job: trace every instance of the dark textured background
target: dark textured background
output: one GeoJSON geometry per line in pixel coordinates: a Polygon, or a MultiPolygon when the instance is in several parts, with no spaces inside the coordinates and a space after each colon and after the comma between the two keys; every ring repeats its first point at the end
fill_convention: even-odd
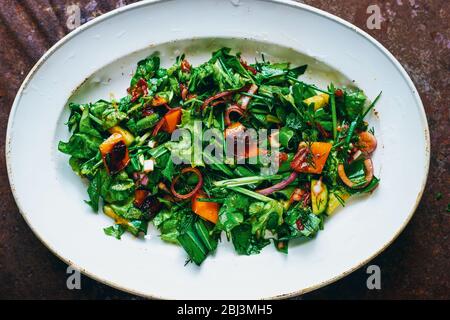
{"type": "MultiPolygon", "coordinates": [[[[309,0],[304,2],[337,15],[367,31],[393,53],[411,76],[421,95],[428,118],[432,142],[430,172],[425,193],[414,217],[399,238],[383,253],[371,262],[380,266],[382,271],[382,290],[368,291],[366,286],[367,275],[364,267],[338,282],[303,296],[306,299],[333,298],[343,299],[352,298],[363,299],[450,298],[450,241],[449,237],[450,215],[448,211],[450,174],[448,156],[449,147],[450,43],[450,0],[421,1],[417,0],[355,0],[339,1],[309,0]],[[380,30],[368,30],[366,26],[367,6],[378,3],[383,17],[380,30]]],[[[2,224],[0,235],[0,298],[33,299],[82,299],[137,298],[82,276],[82,290],[69,291],[66,287],[66,265],[45,248],[31,232],[19,213],[14,201],[8,184],[4,154],[4,143],[8,116],[16,92],[28,72],[45,51],[68,32],[66,11],[68,4],[80,5],[82,23],[117,7],[135,1],[121,0],[36,0],[0,0],[0,208],[0,220],[2,224]]],[[[405,141],[408,145],[414,141],[405,141]]]]}

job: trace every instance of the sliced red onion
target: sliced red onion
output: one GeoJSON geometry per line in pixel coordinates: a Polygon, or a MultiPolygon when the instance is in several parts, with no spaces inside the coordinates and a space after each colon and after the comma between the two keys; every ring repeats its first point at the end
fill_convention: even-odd
{"type": "Polygon", "coordinates": [[[365,161],[364,159],[365,173],[365,178],[366,182],[363,185],[355,186],[354,182],[350,180],[347,176],[345,172],[344,166],[343,164],[339,164],[338,168],[338,172],[339,176],[344,183],[345,184],[349,187],[351,188],[358,189],[362,188],[366,186],[372,181],[373,177],[373,165],[371,159],[366,159],[365,161]]]}
{"type": "Polygon", "coordinates": [[[254,75],[258,74],[257,73],[257,70],[254,68],[248,65],[247,62],[242,59],[240,59],[240,62],[245,69],[249,71],[254,75]]]}
{"type": "Polygon", "coordinates": [[[293,171],[288,178],[270,187],[263,189],[255,191],[259,193],[259,194],[266,195],[266,196],[272,194],[272,193],[283,189],[293,182],[297,177],[297,172],[293,171]]]}
{"type": "Polygon", "coordinates": [[[296,171],[301,172],[304,168],[308,166],[308,164],[306,160],[309,150],[307,147],[300,147],[298,151],[294,157],[290,165],[292,169],[294,169],[296,171]]]}
{"type": "Polygon", "coordinates": [[[174,196],[180,199],[187,199],[191,197],[199,191],[203,184],[203,178],[201,173],[197,168],[189,167],[188,167],[181,170],[181,174],[176,177],[172,182],[171,187],[171,191],[174,196]],[[192,191],[186,194],[180,194],[175,190],[175,186],[181,175],[188,172],[192,172],[197,175],[198,179],[198,183],[197,184],[192,191]]]}
{"type": "Polygon", "coordinates": [[[135,171],[132,175],[134,181],[135,180],[137,186],[141,185],[142,186],[147,186],[149,182],[149,178],[148,177],[145,173],[141,172],[140,173],[136,172],[135,171]]]}
{"type": "Polygon", "coordinates": [[[147,186],[149,182],[149,179],[147,175],[145,174],[144,173],[140,180],[140,184],[143,186],[147,186]]]}
{"type": "Polygon", "coordinates": [[[222,98],[230,95],[234,93],[234,91],[230,90],[226,91],[224,91],[216,94],[212,96],[205,100],[201,107],[201,110],[204,110],[211,102],[220,98],[222,98]]]}
{"type": "Polygon", "coordinates": [[[244,112],[238,105],[234,104],[233,104],[226,109],[224,120],[225,121],[225,125],[227,126],[231,125],[231,121],[230,117],[231,113],[236,113],[242,116],[244,116],[244,112]]]}
{"type": "MultiPolygon", "coordinates": [[[[251,98],[251,96],[244,95],[241,99],[240,103],[240,107],[244,110],[246,109],[251,98]]],[[[258,89],[258,87],[256,84],[252,84],[247,92],[247,93],[252,95],[256,93],[258,89]]]]}

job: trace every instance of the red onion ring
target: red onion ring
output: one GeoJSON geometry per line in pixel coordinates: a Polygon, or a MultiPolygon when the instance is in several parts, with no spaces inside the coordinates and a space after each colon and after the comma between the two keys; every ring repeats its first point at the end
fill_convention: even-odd
{"type": "Polygon", "coordinates": [[[296,173],[298,172],[293,171],[288,178],[270,187],[264,189],[258,190],[256,192],[263,195],[267,195],[265,196],[272,194],[272,193],[283,189],[286,187],[296,179],[298,174],[296,173]]]}
{"type": "Polygon", "coordinates": [[[306,158],[308,154],[309,150],[307,147],[300,147],[298,151],[294,157],[290,165],[292,169],[294,169],[296,171],[301,172],[301,170],[308,166],[308,163],[306,162],[306,158]]]}
{"type": "Polygon", "coordinates": [[[254,75],[258,74],[257,73],[257,70],[254,68],[248,65],[247,62],[242,59],[240,59],[240,62],[243,67],[247,70],[249,71],[254,75]]]}
{"type": "Polygon", "coordinates": [[[201,110],[204,110],[211,102],[220,98],[228,96],[234,93],[234,91],[230,90],[226,91],[224,91],[216,94],[212,96],[205,100],[201,107],[201,110]]]}
{"type": "Polygon", "coordinates": [[[224,119],[226,127],[227,125],[228,127],[231,123],[230,115],[234,112],[240,114],[238,115],[244,116],[244,112],[238,105],[232,104],[234,105],[229,106],[226,110],[224,119]]]}
{"type": "Polygon", "coordinates": [[[174,196],[180,199],[187,199],[191,197],[199,191],[203,184],[203,178],[201,172],[196,168],[191,167],[187,167],[181,170],[181,174],[176,177],[172,182],[171,187],[171,191],[174,196]],[[198,183],[197,184],[192,191],[186,194],[181,194],[177,193],[175,189],[175,185],[181,176],[183,174],[188,172],[192,172],[197,175],[198,179],[198,183]]]}
{"type": "Polygon", "coordinates": [[[162,118],[156,125],[153,131],[152,132],[152,136],[156,136],[158,133],[160,129],[161,129],[165,122],[165,118],[163,116],[162,118]]]}
{"type": "Polygon", "coordinates": [[[372,181],[373,177],[373,164],[371,160],[372,159],[366,159],[365,161],[364,159],[365,173],[365,177],[366,181],[363,185],[357,186],[355,186],[354,182],[350,180],[347,176],[345,172],[344,165],[339,163],[338,168],[338,172],[339,176],[344,184],[351,188],[358,189],[362,188],[366,186],[372,181]]]}
{"type": "Polygon", "coordinates": [[[180,84],[179,87],[180,87],[181,97],[183,101],[185,101],[189,92],[188,93],[188,89],[184,84],[180,84]]]}
{"type": "MultiPolygon", "coordinates": [[[[244,110],[246,109],[249,102],[251,98],[251,96],[246,96],[246,95],[241,98],[240,107],[244,110]]],[[[248,90],[247,93],[252,95],[256,93],[258,89],[258,87],[256,84],[252,84],[248,90]]]]}

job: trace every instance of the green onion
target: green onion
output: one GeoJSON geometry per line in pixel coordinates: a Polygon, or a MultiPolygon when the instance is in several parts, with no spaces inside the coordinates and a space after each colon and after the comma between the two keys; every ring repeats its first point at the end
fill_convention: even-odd
{"type": "Polygon", "coordinates": [[[208,251],[214,251],[217,247],[218,241],[210,236],[210,233],[204,222],[202,220],[198,220],[194,225],[194,227],[199,239],[202,241],[208,251]]]}
{"type": "Polygon", "coordinates": [[[345,141],[344,146],[344,150],[347,150],[348,148],[352,137],[355,129],[359,121],[359,117],[358,117],[350,124],[349,128],[345,141]]]}
{"type": "Polygon", "coordinates": [[[368,108],[367,111],[366,109],[362,115],[361,120],[365,118],[365,117],[368,113],[375,105],[379,99],[382,93],[383,92],[380,92],[368,108]]]}
{"type": "Polygon", "coordinates": [[[333,137],[336,142],[337,136],[337,117],[336,110],[335,97],[335,93],[334,95],[335,89],[333,83],[331,83],[329,87],[329,89],[332,93],[330,95],[332,116],[333,132],[333,137]]]}
{"type": "Polygon", "coordinates": [[[89,114],[89,118],[95,122],[100,125],[103,125],[103,122],[99,119],[90,113],[89,114]]]}
{"type": "Polygon", "coordinates": [[[224,199],[222,198],[197,198],[196,201],[201,202],[209,202],[220,203],[224,203],[224,199]]]}
{"type": "Polygon", "coordinates": [[[213,185],[217,187],[231,187],[240,186],[258,183],[264,181],[280,180],[283,177],[280,175],[272,175],[270,176],[254,176],[246,177],[217,181],[213,182],[213,185]]]}
{"type": "Polygon", "coordinates": [[[211,167],[212,168],[218,171],[222,171],[224,173],[228,176],[233,177],[234,175],[232,170],[228,168],[225,164],[221,163],[214,158],[209,155],[210,154],[204,153],[203,156],[205,160],[207,160],[211,167]]]}
{"type": "Polygon", "coordinates": [[[170,151],[165,147],[165,144],[162,144],[154,148],[149,150],[150,155],[154,158],[158,158],[168,152],[170,151]]]}
{"type": "Polygon", "coordinates": [[[243,194],[261,201],[266,202],[274,201],[274,199],[268,197],[255,192],[241,187],[228,187],[229,189],[243,194]]]}
{"type": "Polygon", "coordinates": [[[176,238],[187,253],[191,259],[195,264],[200,265],[206,258],[208,254],[208,250],[200,239],[192,226],[191,226],[176,238]]]}
{"type": "Polygon", "coordinates": [[[273,123],[278,124],[282,122],[275,116],[269,114],[267,115],[266,116],[266,121],[269,123],[273,123]]]}
{"type": "Polygon", "coordinates": [[[240,177],[250,177],[255,175],[255,173],[251,170],[243,166],[239,166],[235,168],[234,171],[235,174],[240,177]]]}

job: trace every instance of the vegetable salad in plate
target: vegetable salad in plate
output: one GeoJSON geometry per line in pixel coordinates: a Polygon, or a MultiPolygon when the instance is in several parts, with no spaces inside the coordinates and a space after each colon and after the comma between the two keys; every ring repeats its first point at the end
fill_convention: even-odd
{"type": "Polygon", "coordinates": [[[353,195],[371,193],[380,181],[375,177],[371,156],[378,145],[373,130],[364,119],[373,108],[380,95],[371,103],[359,88],[335,87],[331,82],[327,88],[320,88],[298,79],[306,71],[307,65],[294,67],[287,63],[272,63],[262,58],[251,65],[226,47],[212,53],[211,59],[194,68],[183,54],[170,68],[161,68],[159,55],[154,54],[138,62],[125,96],[117,100],[81,104],[69,103],[70,115],[67,124],[72,135],[68,142],[59,142],[58,150],[69,155],[69,163],[74,172],[89,181],[87,203],[96,212],[100,209],[113,220],[113,225],[104,229],[105,234],[119,239],[127,231],[136,236],[146,233],[150,222],[160,231],[162,240],[179,245],[186,251],[189,260],[199,265],[216,250],[222,233],[231,241],[236,252],[243,255],[256,254],[272,242],[280,252],[287,253],[290,240],[312,238],[324,227],[324,220],[353,195]]]}

